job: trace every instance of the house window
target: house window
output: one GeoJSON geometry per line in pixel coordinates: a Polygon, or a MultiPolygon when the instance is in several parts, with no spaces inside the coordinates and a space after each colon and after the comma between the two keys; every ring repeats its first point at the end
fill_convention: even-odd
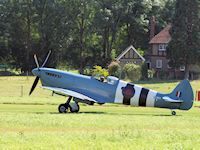
{"type": "Polygon", "coordinates": [[[156,68],[162,68],[162,60],[156,60],[156,68]]]}
{"type": "Polygon", "coordinates": [[[181,66],[180,67],[180,71],[185,71],[185,66],[183,65],[181,66]]]}
{"type": "Polygon", "coordinates": [[[159,51],[166,51],[167,44],[159,44],[159,51]]]}

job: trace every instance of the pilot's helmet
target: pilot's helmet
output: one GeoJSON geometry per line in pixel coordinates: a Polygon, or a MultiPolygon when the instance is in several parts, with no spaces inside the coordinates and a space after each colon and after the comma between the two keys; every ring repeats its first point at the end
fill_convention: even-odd
{"type": "Polygon", "coordinates": [[[101,76],[100,79],[101,82],[104,82],[104,78],[105,80],[104,76],[101,76]]]}

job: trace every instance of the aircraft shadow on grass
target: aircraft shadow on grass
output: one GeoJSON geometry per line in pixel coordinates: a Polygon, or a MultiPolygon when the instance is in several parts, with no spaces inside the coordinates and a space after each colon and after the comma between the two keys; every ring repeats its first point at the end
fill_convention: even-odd
{"type": "Polygon", "coordinates": [[[194,98],[192,88],[188,80],[186,79],[180,82],[170,93],[166,94],[142,87],[136,84],[131,83],[123,81],[118,78],[113,76],[109,76],[105,79],[102,77],[97,78],[94,76],[89,76],[77,74],[72,73],[51,68],[46,68],[44,67],[47,62],[51,52],[50,50],[48,54],[41,67],[39,64],[36,55],[34,55],[35,62],[37,67],[31,71],[36,77],[29,93],[30,96],[37,85],[39,80],[40,80],[42,84],[42,88],[52,91],[52,95],[56,94],[62,96],[69,96],[66,102],[59,105],[58,110],[61,113],[73,112],[75,113],[79,112],[79,103],[84,103],[89,105],[93,105],[95,103],[99,104],[110,103],[114,103],[128,105],[143,107],[152,107],[172,109],[171,114],[176,115],[175,109],[185,110],[189,110],[193,106],[193,102],[194,98]],[[72,100],[75,103],[71,103],[72,100]]]}
{"type": "MultiPolygon", "coordinates": [[[[68,113],[71,114],[75,115],[82,114],[109,114],[106,112],[80,112],[78,113],[68,113]]],[[[56,114],[60,115],[60,113],[58,112],[34,112],[32,113],[39,114],[56,114]]]]}
{"type": "MultiPolygon", "coordinates": [[[[103,114],[107,115],[120,116],[127,116],[125,115],[130,116],[159,116],[157,117],[162,116],[167,116],[165,117],[169,116],[173,116],[169,114],[149,114],[143,113],[145,114],[141,113],[136,113],[132,114],[128,113],[129,114],[124,113],[126,114],[120,113],[105,112],[101,112],[97,111],[99,112],[91,111],[90,112],[88,111],[83,112],[85,111],[77,113],[68,113],[73,115],[86,114],[103,114]]],[[[56,114],[60,115],[60,113],[58,112],[48,112],[50,113],[46,112],[33,112],[36,114],[56,114]]],[[[183,116],[181,115],[175,115],[178,116],[183,116]]]]}

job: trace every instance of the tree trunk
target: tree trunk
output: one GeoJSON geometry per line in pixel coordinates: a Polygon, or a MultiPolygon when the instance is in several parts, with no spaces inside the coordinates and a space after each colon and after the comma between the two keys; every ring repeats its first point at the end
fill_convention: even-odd
{"type": "Polygon", "coordinates": [[[107,52],[106,45],[106,31],[107,33],[106,28],[104,28],[103,37],[103,44],[104,58],[108,57],[107,56],[107,52]]]}
{"type": "Polygon", "coordinates": [[[103,48],[105,55],[104,53],[104,57],[106,60],[109,56],[109,34],[110,30],[109,27],[105,27],[104,30],[103,44],[103,48]]]}
{"type": "Polygon", "coordinates": [[[178,79],[176,77],[176,69],[174,67],[174,79],[178,79]]]}
{"type": "Polygon", "coordinates": [[[109,48],[109,55],[111,59],[111,56],[112,46],[116,39],[116,37],[118,25],[120,21],[121,14],[120,12],[115,22],[116,23],[112,25],[112,30],[111,28],[112,33],[111,42],[109,48]]]}
{"type": "Polygon", "coordinates": [[[83,63],[85,58],[84,55],[84,40],[83,42],[84,34],[84,21],[85,21],[83,17],[81,17],[81,20],[79,24],[80,26],[80,32],[79,36],[81,37],[79,37],[80,43],[80,64],[79,73],[82,74],[83,74],[83,67],[84,69],[83,63]]]}
{"type": "Polygon", "coordinates": [[[190,79],[190,80],[194,80],[194,73],[192,72],[193,73],[189,73],[191,74],[190,79]]]}
{"type": "Polygon", "coordinates": [[[189,79],[189,65],[187,63],[185,66],[185,72],[184,79],[189,79]]]}
{"type": "Polygon", "coordinates": [[[31,2],[28,0],[27,3],[28,7],[27,14],[27,19],[26,17],[27,21],[26,24],[27,22],[27,34],[26,49],[26,63],[27,67],[26,69],[29,73],[30,71],[30,65],[29,61],[30,63],[30,58],[29,58],[31,50],[32,51],[31,36],[31,12],[30,14],[31,8],[31,2]]]}
{"type": "Polygon", "coordinates": [[[83,67],[84,69],[83,64],[83,58],[80,59],[80,64],[79,73],[82,74],[83,74],[83,67]]]}
{"type": "Polygon", "coordinates": [[[39,26],[40,30],[40,38],[41,36],[40,41],[39,51],[41,51],[38,53],[42,54],[42,51],[46,49],[47,42],[46,38],[47,40],[47,36],[44,30],[44,24],[45,20],[44,22],[45,18],[44,20],[45,16],[45,11],[47,3],[47,0],[44,0],[42,4],[42,6],[39,14],[40,22],[39,24],[40,28],[39,26]]]}

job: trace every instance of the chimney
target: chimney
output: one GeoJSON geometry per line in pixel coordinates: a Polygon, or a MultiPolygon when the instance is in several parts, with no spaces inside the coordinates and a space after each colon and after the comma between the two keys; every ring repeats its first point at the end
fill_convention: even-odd
{"type": "Polygon", "coordinates": [[[155,31],[156,21],[155,16],[152,16],[150,20],[150,26],[149,24],[150,28],[149,26],[150,30],[149,28],[150,32],[150,41],[155,35],[155,31]]]}

